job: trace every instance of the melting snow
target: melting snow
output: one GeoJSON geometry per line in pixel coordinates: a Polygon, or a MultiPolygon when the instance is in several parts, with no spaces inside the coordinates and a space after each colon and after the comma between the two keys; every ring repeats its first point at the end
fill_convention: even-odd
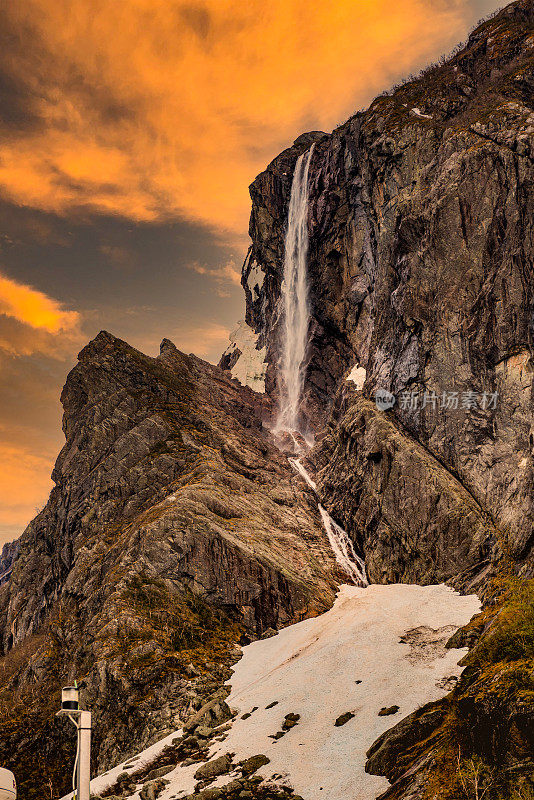
{"type": "Polygon", "coordinates": [[[429,119],[433,119],[432,115],[429,115],[422,113],[420,109],[416,107],[417,108],[412,108],[410,113],[414,116],[416,116],[420,118],[429,119]]]}
{"type": "Polygon", "coordinates": [[[366,369],[356,364],[352,369],[348,376],[347,375],[346,381],[350,381],[354,383],[357,390],[362,390],[366,379],[366,369]]]}
{"type": "Polygon", "coordinates": [[[247,279],[247,285],[253,295],[254,294],[258,296],[263,285],[265,276],[261,266],[255,261],[253,261],[250,266],[247,279]]]}
{"type": "Polygon", "coordinates": [[[259,393],[265,393],[265,375],[267,366],[265,362],[266,348],[257,349],[256,345],[258,336],[254,332],[245,322],[240,320],[236,329],[230,336],[231,344],[225,354],[231,353],[237,349],[241,353],[236,363],[231,370],[232,377],[237,379],[241,384],[249,387],[259,393]]]}
{"type": "MultiPolygon", "coordinates": [[[[236,752],[235,762],[263,752],[271,762],[259,771],[266,777],[281,773],[305,800],[339,800],[345,796],[355,800],[372,800],[389,786],[386,778],[365,774],[365,753],[378,736],[421,705],[446,695],[451,676],[458,676],[462,670],[456,664],[466,651],[435,648],[437,630],[446,638],[453,629],[467,623],[480,607],[476,596],[461,596],[444,585],[423,587],[403,584],[362,588],[342,586],[334,607],[327,613],[286,628],[276,636],[244,647],[242,659],[235,667],[229,704],[242,714],[258,707],[246,720],[237,718],[226,740],[212,747],[211,758],[226,752],[236,752]],[[300,722],[277,741],[269,738],[279,730],[286,714],[300,714],[300,722]],[[416,650],[399,639],[416,628],[428,632],[428,648],[419,637],[416,650]],[[401,709],[394,717],[378,717],[381,707],[398,705],[401,709]],[[355,715],[347,724],[335,728],[334,721],[348,710],[355,715]],[[277,700],[275,707],[265,708],[277,700]]],[[[167,800],[193,791],[195,765],[177,769],[165,776],[170,782],[158,800],[167,800]]],[[[135,766],[148,763],[177,735],[173,734],[141,754],[135,766]]],[[[93,793],[110,786],[124,768],[124,764],[92,782],[93,793]]],[[[232,778],[225,776],[216,782],[219,786],[232,778]]],[[[131,798],[139,798],[139,789],[131,798]]]]}

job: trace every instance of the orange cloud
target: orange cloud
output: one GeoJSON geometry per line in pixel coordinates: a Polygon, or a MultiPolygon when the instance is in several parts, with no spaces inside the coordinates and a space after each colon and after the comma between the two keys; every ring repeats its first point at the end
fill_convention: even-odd
{"type": "Polygon", "coordinates": [[[36,455],[23,447],[18,447],[0,442],[0,462],[2,466],[0,473],[0,506],[2,510],[1,521],[2,526],[24,528],[46,501],[52,485],[50,475],[53,462],[52,453],[47,457],[36,455]]]}
{"type": "Polygon", "coordinates": [[[1,63],[26,104],[27,123],[22,132],[9,130],[0,147],[0,191],[14,202],[63,214],[82,209],[116,214],[137,220],[159,220],[181,216],[243,235],[249,210],[247,185],[268,160],[303,130],[313,128],[329,130],[390,83],[448,48],[465,33],[469,11],[469,0],[335,0],[330,3],[310,3],[306,0],[251,0],[245,4],[226,0],[128,0],[122,3],[105,0],[74,4],[69,0],[28,0],[6,5],[4,22],[12,33],[1,63]]]}
{"type": "Polygon", "coordinates": [[[18,283],[0,274],[0,313],[38,329],[42,329],[53,334],[71,330],[79,323],[79,313],[72,311],[66,311],[59,302],[49,297],[45,294],[26,285],[18,283]]]}
{"type": "Polygon", "coordinates": [[[80,326],[81,318],[78,312],[66,310],[60,302],[29,286],[17,282],[0,274],[0,351],[12,356],[29,355],[37,352],[56,358],[63,358],[73,353],[83,340],[83,336],[80,326]]]}
{"type": "Polygon", "coordinates": [[[193,263],[189,265],[189,269],[201,275],[207,276],[216,282],[217,286],[216,293],[221,297],[228,297],[229,293],[226,287],[228,284],[236,286],[241,286],[241,272],[232,258],[223,265],[215,268],[209,268],[197,263],[193,263]]]}

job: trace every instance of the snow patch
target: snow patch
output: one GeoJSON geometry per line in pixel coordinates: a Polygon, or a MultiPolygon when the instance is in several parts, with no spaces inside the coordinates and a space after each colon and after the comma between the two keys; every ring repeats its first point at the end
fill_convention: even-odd
{"type": "Polygon", "coordinates": [[[432,115],[428,115],[421,112],[422,111],[418,108],[416,107],[411,109],[410,113],[414,116],[421,118],[428,119],[433,119],[432,115]]]}
{"type": "Polygon", "coordinates": [[[247,285],[255,300],[254,293],[258,297],[263,286],[265,275],[260,265],[255,261],[253,261],[250,266],[247,278],[247,285]]]}
{"type": "Polygon", "coordinates": [[[352,369],[348,376],[347,375],[346,381],[350,381],[354,383],[357,390],[362,391],[366,378],[366,369],[356,364],[352,369]]]}
{"type": "MultiPolygon", "coordinates": [[[[402,584],[361,588],[342,585],[333,609],[320,616],[285,628],[277,636],[243,647],[243,658],[235,665],[229,705],[244,713],[258,707],[247,719],[236,718],[226,740],[211,747],[210,759],[227,752],[236,752],[235,762],[263,752],[271,761],[258,772],[266,777],[281,773],[305,800],[338,800],[349,797],[355,800],[372,800],[388,788],[387,778],[365,774],[366,751],[381,734],[419,706],[445,696],[452,682],[462,671],[457,662],[467,651],[436,647],[436,639],[467,623],[480,608],[477,596],[462,596],[444,585],[422,587],[402,584]],[[300,722],[277,741],[271,739],[289,713],[300,714],[300,722]],[[399,705],[400,711],[393,717],[378,717],[381,708],[399,705]],[[334,721],[347,711],[355,715],[347,724],[337,728],[334,721]],[[414,637],[416,633],[418,653],[421,657],[414,658],[414,637]]],[[[198,764],[187,767],[178,767],[164,777],[170,781],[158,800],[168,800],[192,791],[195,781],[193,776],[198,764]]],[[[91,782],[92,792],[104,791],[132,759],[91,782]]],[[[173,734],[142,753],[135,765],[147,764],[178,734],[173,734]]],[[[214,785],[226,784],[232,776],[222,776],[214,785]]],[[[139,788],[130,800],[139,798],[139,788]]]]}
{"type": "Polygon", "coordinates": [[[266,348],[257,349],[257,335],[245,322],[240,320],[236,329],[230,336],[231,344],[225,354],[230,354],[238,349],[240,354],[236,363],[231,369],[231,375],[243,385],[249,387],[259,393],[265,393],[265,375],[267,366],[265,362],[266,348]]]}
{"type": "MultiPolygon", "coordinates": [[[[95,778],[90,782],[91,794],[99,794],[105,791],[115,783],[119,775],[123,772],[133,772],[152,763],[161,753],[165,747],[172,744],[172,740],[181,734],[181,728],[160,740],[149,747],[136,756],[128,759],[110,770],[95,778]]],[[[72,792],[61,799],[68,800],[72,797],[72,792]]],[[[137,793],[131,797],[138,797],[137,793]]]]}

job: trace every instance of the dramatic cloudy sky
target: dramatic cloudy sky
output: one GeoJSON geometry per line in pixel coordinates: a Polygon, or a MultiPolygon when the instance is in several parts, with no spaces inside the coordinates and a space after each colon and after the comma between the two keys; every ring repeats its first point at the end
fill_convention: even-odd
{"type": "Polygon", "coordinates": [[[305,129],[330,130],[397,80],[451,49],[477,20],[504,3],[491,0],[249,0],[240,3],[221,0],[28,0],[0,2],[0,541],[16,537],[47,498],[52,464],[62,443],[58,394],[82,344],[104,327],[151,355],[165,335],[185,350],[216,361],[243,309],[238,273],[247,244],[248,184],[271,159],[305,129]]]}

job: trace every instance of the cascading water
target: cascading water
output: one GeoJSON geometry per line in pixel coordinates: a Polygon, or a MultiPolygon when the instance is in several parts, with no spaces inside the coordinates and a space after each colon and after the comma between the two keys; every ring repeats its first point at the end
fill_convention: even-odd
{"type": "Polygon", "coordinates": [[[278,387],[279,395],[278,412],[274,427],[274,433],[287,432],[292,433],[297,431],[303,434],[300,409],[304,380],[304,364],[307,348],[310,311],[309,312],[307,269],[308,234],[307,224],[309,191],[308,186],[309,168],[314,146],[308,151],[302,154],[297,161],[293,178],[288,217],[288,225],[285,242],[284,272],[282,287],[283,313],[283,328],[281,362],[278,372],[278,387]]]}
{"type": "MultiPolygon", "coordinates": [[[[355,585],[364,587],[368,586],[368,582],[365,569],[365,562],[356,554],[353,544],[345,530],[335,522],[323,506],[318,503],[318,508],[331,546],[337,562],[353,581],[355,585]]],[[[289,461],[315,493],[317,488],[315,483],[299,459],[290,457],[289,461]]]]}
{"type": "MultiPolygon", "coordinates": [[[[274,434],[288,433],[292,438],[296,452],[304,452],[295,434],[299,433],[309,443],[309,434],[303,428],[300,408],[304,384],[304,366],[307,346],[310,314],[308,296],[307,262],[308,242],[308,229],[307,224],[309,192],[308,182],[309,168],[314,146],[302,154],[296,162],[292,185],[288,217],[288,225],[285,242],[284,273],[281,293],[283,302],[283,330],[281,358],[277,376],[279,396],[277,417],[273,429],[274,434]]],[[[336,560],[357,586],[368,586],[364,561],[356,554],[349,536],[331,517],[320,503],[318,508],[336,560]]],[[[315,492],[317,487],[298,458],[290,458],[290,462],[315,492]]]]}

